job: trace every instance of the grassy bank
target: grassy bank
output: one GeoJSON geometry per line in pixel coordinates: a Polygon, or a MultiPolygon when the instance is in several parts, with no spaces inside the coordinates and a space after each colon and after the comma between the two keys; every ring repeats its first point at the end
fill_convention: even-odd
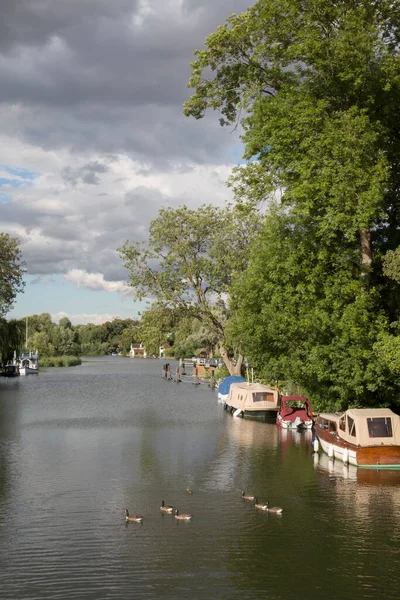
{"type": "Polygon", "coordinates": [[[59,356],[57,357],[41,357],[39,363],[39,367],[70,367],[80,365],[82,361],[79,357],[75,356],[59,356]]]}

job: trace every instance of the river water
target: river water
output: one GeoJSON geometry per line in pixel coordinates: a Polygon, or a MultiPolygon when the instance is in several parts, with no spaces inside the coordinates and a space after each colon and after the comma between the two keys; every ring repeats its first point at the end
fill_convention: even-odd
{"type": "Polygon", "coordinates": [[[234,418],[217,403],[215,392],[203,385],[169,382],[160,378],[162,361],[109,357],[86,360],[80,367],[42,370],[39,375],[0,381],[0,599],[128,599],[319,600],[327,597],[350,600],[369,598],[388,600],[398,598],[400,586],[400,474],[360,471],[312,454],[310,433],[281,433],[275,425],[234,418]],[[260,512],[240,497],[243,489],[284,508],[282,516],[260,512]],[[190,522],[180,522],[158,510],[162,500],[194,515],[190,522]],[[124,508],[144,517],[143,524],[125,523],[124,508]],[[189,485],[194,494],[184,493],[189,485]]]}

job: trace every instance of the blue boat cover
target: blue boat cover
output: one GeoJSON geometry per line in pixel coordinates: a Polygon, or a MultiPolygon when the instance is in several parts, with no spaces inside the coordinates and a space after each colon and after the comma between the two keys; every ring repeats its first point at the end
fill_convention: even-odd
{"type": "Polygon", "coordinates": [[[228,376],[222,381],[220,385],[219,384],[218,392],[223,395],[228,394],[230,389],[231,384],[234,383],[245,382],[245,378],[238,376],[228,376]]]}

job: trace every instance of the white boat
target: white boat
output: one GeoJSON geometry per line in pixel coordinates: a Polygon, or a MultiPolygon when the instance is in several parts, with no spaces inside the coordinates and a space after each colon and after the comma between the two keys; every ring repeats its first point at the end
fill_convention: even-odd
{"type": "Polygon", "coordinates": [[[21,354],[19,360],[19,369],[20,375],[38,374],[39,370],[38,365],[38,351],[34,352],[26,352],[21,354]]]}

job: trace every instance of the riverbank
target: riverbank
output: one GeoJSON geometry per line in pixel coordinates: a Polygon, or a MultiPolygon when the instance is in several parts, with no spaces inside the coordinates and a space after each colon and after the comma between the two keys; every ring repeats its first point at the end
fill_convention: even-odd
{"type": "Polygon", "coordinates": [[[51,357],[40,357],[40,366],[45,368],[50,367],[68,367],[77,366],[83,364],[80,358],[76,356],[69,356],[65,356],[51,357]]]}

